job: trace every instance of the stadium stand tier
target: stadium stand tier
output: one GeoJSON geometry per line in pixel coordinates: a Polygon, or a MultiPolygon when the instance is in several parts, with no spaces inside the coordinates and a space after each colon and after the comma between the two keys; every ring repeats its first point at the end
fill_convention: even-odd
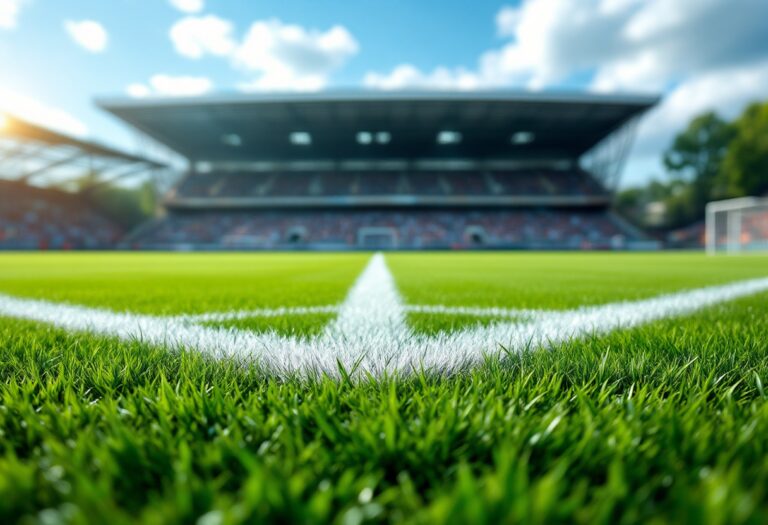
{"type": "Polygon", "coordinates": [[[606,191],[591,176],[581,171],[536,170],[502,171],[494,170],[470,171],[424,171],[415,172],[400,171],[294,172],[279,172],[275,171],[222,173],[189,174],[174,191],[172,196],[177,202],[187,198],[262,198],[267,199],[289,197],[339,197],[354,196],[365,197],[410,195],[417,197],[440,196],[517,197],[534,196],[582,196],[589,197],[606,196],[606,191]]]}
{"type": "Polygon", "coordinates": [[[541,209],[491,210],[441,209],[437,210],[390,210],[352,209],[338,210],[239,212],[175,212],[146,230],[132,243],[135,248],[170,247],[221,249],[263,249],[311,248],[343,249],[358,248],[380,249],[395,248],[426,249],[504,247],[510,248],[569,249],[622,248],[627,237],[621,226],[604,210],[569,210],[545,208],[541,209]]]}
{"type": "Polygon", "coordinates": [[[625,137],[633,122],[657,101],[651,97],[497,92],[463,93],[354,91],[307,94],[277,94],[196,98],[189,100],[149,99],[102,100],[98,104],[136,129],[188,159],[190,168],[164,199],[165,215],[129,235],[122,246],[146,249],[267,249],[592,248],[621,248],[642,239],[642,235],[612,215],[610,208],[615,182],[605,165],[616,166],[616,159],[600,164],[604,169],[590,168],[585,160],[608,148],[604,145],[619,136],[625,137]]]}
{"type": "Polygon", "coordinates": [[[125,232],[116,224],[94,208],[81,196],[54,189],[34,187],[21,182],[0,180],[0,249],[15,249],[19,250],[36,249],[105,249],[115,247],[125,232]]]}

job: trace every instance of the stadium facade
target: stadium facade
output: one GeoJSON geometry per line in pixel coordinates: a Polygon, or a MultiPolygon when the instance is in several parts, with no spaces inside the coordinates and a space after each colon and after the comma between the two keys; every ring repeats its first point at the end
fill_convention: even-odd
{"type": "Polygon", "coordinates": [[[104,99],[99,105],[145,135],[185,157],[190,168],[164,199],[165,215],[129,236],[126,246],[150,249],[459,249],[471,248],[550,249],[624,248],[641,241],[643,236],[610,212],[611,201],[637,119],[657,102],[657,97],[494,92],[471,93],[358,91],[305,94],[279,94],[180,99],[104,99]]]}

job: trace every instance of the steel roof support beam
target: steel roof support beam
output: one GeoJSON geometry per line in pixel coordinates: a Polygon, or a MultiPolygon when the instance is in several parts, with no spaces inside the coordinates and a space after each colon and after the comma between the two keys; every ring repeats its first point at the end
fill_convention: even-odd
{"type": "Polygon", "coordinates": [[[146,164],[142,162],[143,163],[134,164],[130,165],[128,169],[106,179],[103,179],[95,182],[83,190],[85,192],[92,192],[104,186],[112,184],[113,182],[139,174],[153,171],[152,166],[146,164]]]}
{"type": "Polygon", "coordinates": [[[47,164],[26,172],[18,179],[27,183],[32,178],[51,169],[71,163],[81,158],[85,155],[82,151],[75,154],[47,164]]]}
{"type": "Polygon", "coordinates": [[[43,146],[37,147],[26,148],[23,143],[19,142],[17,146],[8,150],[10,154],[4,157],[0,158],[0,161],[9,162],[17,162],[27,160],[35,157],[48,150],[49,148],[43,146]]]}

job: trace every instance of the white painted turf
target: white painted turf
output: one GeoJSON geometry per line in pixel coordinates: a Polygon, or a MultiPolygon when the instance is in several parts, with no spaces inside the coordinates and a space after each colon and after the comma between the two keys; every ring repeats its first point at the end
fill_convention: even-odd
{"type": "Polygon", "coordinates": [[[489,308],[404,305],[382,254],[375,254],[341,305],[267,309],[167,317],[114,312],[109,310],[0,295],[0,316],[46,323],[68,331],[86,332],[175,349],[192,349],[217,357],[256,361],[273,373],[281,376],[326,374],[338,377],[340,363],[347,369],[379,375],[386,373],[407,373],[419,369],[451,373],[482,362],[486,356],[502,349],[507,352],[552,345],[564,341],[636,326],[668,317],[685,315],[713,305],[768,290],[768,277],[663,295],[644,300],[583,307],[568,311],[523,310],[489,308]],[[259,333],[243,330],[205,326],[201,323],[239,319],[309,314],[336,313],[336,319],[328,325],[320,336],[312,338],[283,336],[274,332],[259,333]],[[406,312],[503,318],[504,322],[431,336],[413,333],[406,324],[406,312]]]}

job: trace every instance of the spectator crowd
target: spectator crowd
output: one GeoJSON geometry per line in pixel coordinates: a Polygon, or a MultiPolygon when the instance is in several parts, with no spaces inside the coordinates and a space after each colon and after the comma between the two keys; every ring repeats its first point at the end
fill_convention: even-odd
{"type": "Polygon", "coordinates": [[[144,232],[134,247],[206,246],[212,248],[283,248],[293,246],[340,248],[369,247],[393,247],[413,249],[477,247],[600,248],[614,247],[626,237],[621,227],[607,211],[539,209],[499,210],[359,210],[337,210],[310,211],[214,212],[195,212],[173,213],[144,232]]]}
{"type": "Polygon", "coordinates": [[[123,234],[121,228],[95,209],[81,196],[54,189],[40,188],[14,181],[0,180],[0,249],[59,249],[105,249],[114,247],[123,234]]]}

